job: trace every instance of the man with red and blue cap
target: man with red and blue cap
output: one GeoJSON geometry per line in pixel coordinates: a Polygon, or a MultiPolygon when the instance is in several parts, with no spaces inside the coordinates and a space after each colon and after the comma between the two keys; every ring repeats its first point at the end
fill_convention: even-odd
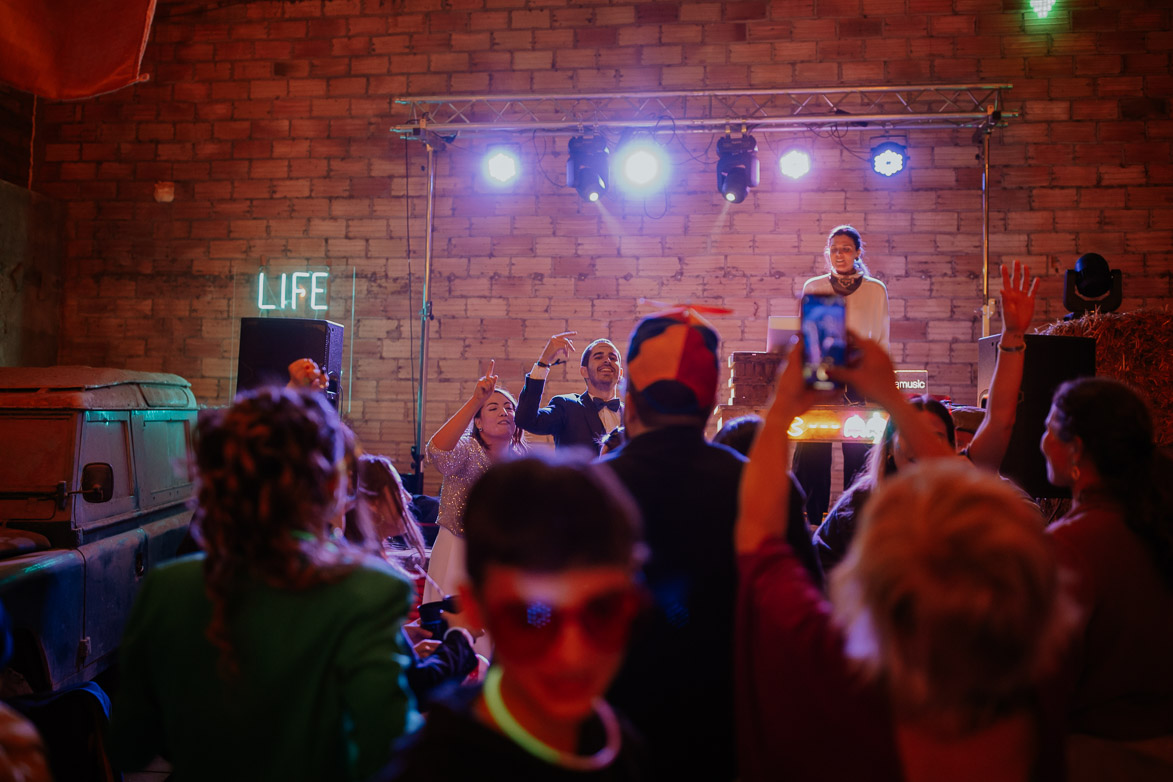
{"type": "Polygon", "coordinates": [[[704,428],[716,403],[719,372],[717,331],[692,308],[680,307],[644,317],[633,331],[627,357],[627,386],[624,407],[628,442],[600,460],[611,467],[641,508],[649,556],[643,575],[656,605],[644,627],[633,637],[626,661],[607,698],[626,713],[645,736],[656,779],[733,779],[738,769],[734,752],[732,654],[736,574],[732,535],[738,507],[738,487],[745,458],[731,449],[705,441],[704,428]]]}

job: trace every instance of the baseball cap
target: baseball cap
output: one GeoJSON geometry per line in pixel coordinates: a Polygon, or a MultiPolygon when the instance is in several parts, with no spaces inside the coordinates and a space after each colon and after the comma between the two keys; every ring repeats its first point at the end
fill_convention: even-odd
{"type": "Polygon", "coordinates": [[[674,415],[708,415],[716,403],[719,368],[718,350],[719,336],[715,329],[691,307],[677,307],[646,316],[637,325],[632,333],[628,353],[628,387],[633,393],[637,393],[657,412],[674,415]]]}

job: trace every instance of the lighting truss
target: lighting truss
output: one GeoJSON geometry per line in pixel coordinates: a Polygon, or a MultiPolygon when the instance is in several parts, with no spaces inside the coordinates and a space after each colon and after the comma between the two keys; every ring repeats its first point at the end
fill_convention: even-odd
{"type": "Polygon", "coordinates": [[[585,130],[704,132],[742,127],[755,132],[780,132],[832,127],[840,131],[951,128],[989,128],[991,115],[1003,120],[1017,115],[1003,111],[1003,93],[1012,87],[1008,84],[951,84],[892,87],[859,86],[824,89],[685,91],[568,94],[408,96],[393,101],[406,109],[407,119],[389,129],[395,134],[420,136],[425,129],[442,137],[463,134],[521,132],[554,135],[579,135],[585,130]]]}
{"type": "Polygon", "coordinates": [[[413,479],[422,485],[423,428],[425,421],[429,328],[432,312],[430,293],[435,186],[434,154],[456,135],[516,133],[573,136],[605,131],[707,133],[737,130],[746,133],[792,132],[813,129],[841,132],[973,128],[975,141],[983,144],[983,336],[988,336],[994,300],[989,297],[989,216],[988,212],[989,134],[1017,114],[1003,110],[1003,94],[1012,84],[947,84],[943,85],[863,86],[817,89],[626,92],[589,94],[547,94],[406,96],[393,101],[405,110],[406,118],[389,130],[409,140],[421,141],[427,151],[427,201],[418,385],[416,394],[415,443],[412,449],[413,479]]]}

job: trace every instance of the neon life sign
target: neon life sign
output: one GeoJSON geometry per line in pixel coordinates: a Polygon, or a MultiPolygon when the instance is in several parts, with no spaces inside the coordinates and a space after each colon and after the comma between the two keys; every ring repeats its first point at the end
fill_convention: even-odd
{"type": "Polygon", "coordinates": [[[308,311],[320,312],[328,310],[327,298],[328,272],[314,272],[302,271],[279,274],[279,286],[276,277],[269,279],[263,270],[258,273],[257,296],[257,306],[262,311],[274,310],[288,312],[308,311]],[[278,296],[271,288],[279,288],[278,296]]]}
{"type": "Polygon", "coordinates": [[[878,410],[872,410],[856,408],[813,408],[803,416],[794,418],[787,432],[792,439],[821,441],[854,441],[876,443],[881,439],[888,420],[887,415],[878,410]]]}

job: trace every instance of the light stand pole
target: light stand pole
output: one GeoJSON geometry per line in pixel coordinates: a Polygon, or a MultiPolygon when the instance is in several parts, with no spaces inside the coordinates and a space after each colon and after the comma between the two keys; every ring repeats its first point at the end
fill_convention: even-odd
{"type": "Polygon", "coordinates": [[[982,337],[990,336],[991,330],[990,326],[995,310],[995,301],[990,294],[990,235],[989,208],[990,134],[1001,118],[1000,112],[990,105],[987,109],[987,121],[975,131],[974,140],[981,143],[982,181],[982,305],[981,311],[982,337]]]}
{"type": "Polygon", "coordinates": [[[408,490],[415,495],[423,493],[424,428],[426,424],[426,392],[427,388],[430,324],[433,318],[430,284],[433,252],[434,205],[435,197],[435,154],[438,149],[443,149],[443,142],[421,125],[420,136],[426,148],[426,175],[427,183],[424,266],[421,306],[419,311],[420,331],[418,382],[415,391],[415,427],[414,442],[411,449],[413,475],[407,476],[408,490]]]}

